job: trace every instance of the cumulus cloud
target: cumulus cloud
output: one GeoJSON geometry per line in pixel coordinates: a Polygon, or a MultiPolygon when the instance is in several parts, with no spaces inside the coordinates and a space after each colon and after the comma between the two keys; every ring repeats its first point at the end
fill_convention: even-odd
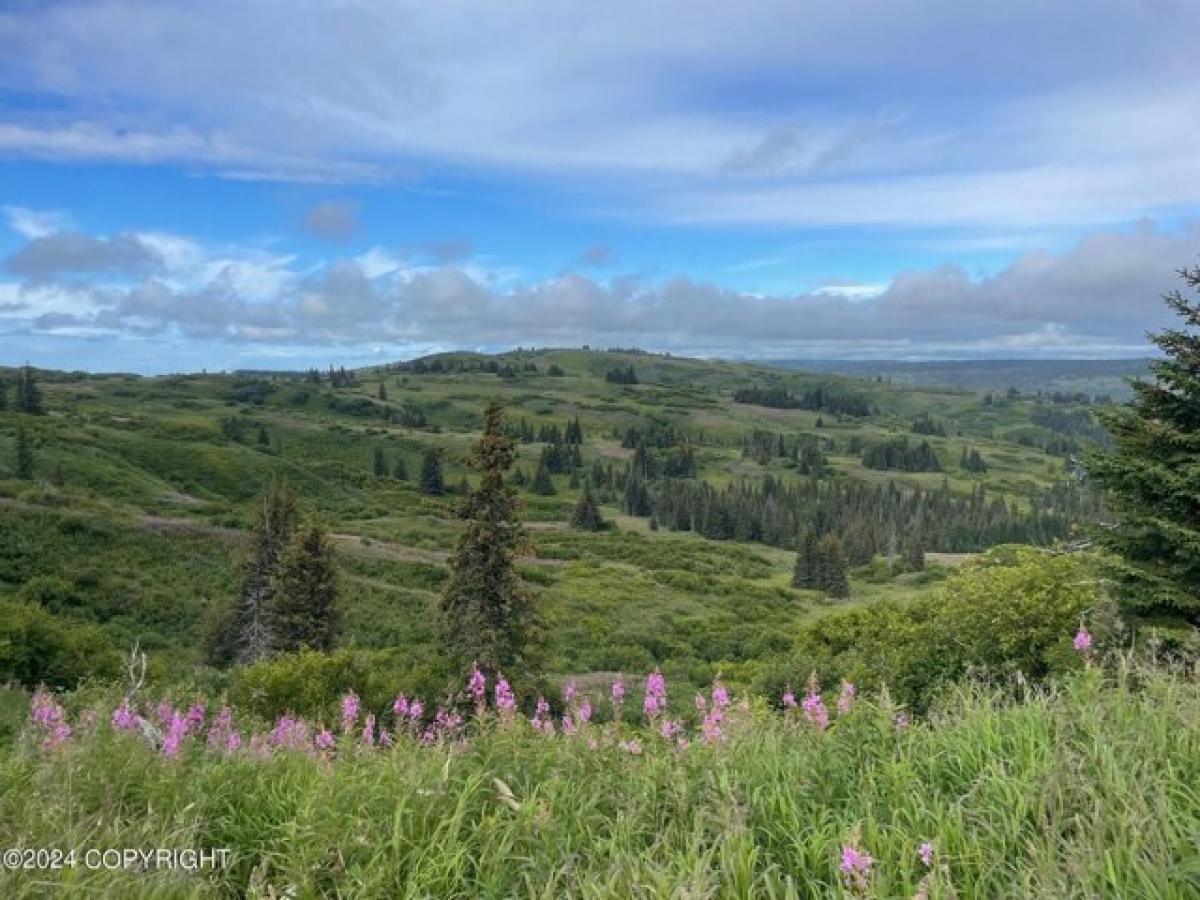
{"type": "MultiPolygon", "coordinates": [[[[5,294],[13,305],[4,321],[10,333],[22,329],[45,333],[108,333],[124,336],[172,335],[241,344],[323,347],[556,344],[611,343],[690,352],[744,355],[981,352],[1001,350],[1137,353],[1145,350],[1144,332],[1167,321],[1159,296],[1174,285],[1174,269],[1197,262],[1200,228],[1170,233],[1147,223],[1129,232],[1093,233],[1065,252],[1027,252],[996,273],[978,279],[953,265],[897,273],[887,285],[829,284],[810,293],[775,296],[753,295],[682,276],[652,283],[622,276],[604,281],[569,273],[501,288],[483,273],[451,265],[370,267],[368,256],[338,260],[317,272],[300,271],[290,257],[245,253],[273,275],[265,282],[230,277],[228,257],[192,263],[186,272],[163,271],[131,283],[81,284],[33,278],[5,294]]],[[[203,253],[228,253],[228,248],[205,248],[203,253]]]]}
{"type": "Polygon", "coordinates": [[[359,207],[356,201],[336,198],[314,204],[304,215],[303,224],[306,231],[318,239],[335,242],[345,241],[357,231],[359,226],[359,207]]]}
{"type": "Polygon", "coordinates": [[[97,238],[78,232],[54,232],[35,237],[4,261],[4,268],[16,275],[33,279],[43,279],[70,273],[99,273],[108,272],[135,273],[158,267],[163,261],[156,251],[134,234],[119,234],[109,238],[97,238]]]}

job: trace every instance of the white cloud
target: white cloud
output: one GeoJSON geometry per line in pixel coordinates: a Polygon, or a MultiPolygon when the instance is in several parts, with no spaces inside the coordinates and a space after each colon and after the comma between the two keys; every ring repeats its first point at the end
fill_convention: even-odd
{"type": "Polygon", "coordinates": [[[55,232],[68,230],[74,227],[71,218],[64,212],[56,210],[36,210],[14,205],[6,205],[1,208],[11,230],[22,237],[29,239],[44,237],[55,232]]]}

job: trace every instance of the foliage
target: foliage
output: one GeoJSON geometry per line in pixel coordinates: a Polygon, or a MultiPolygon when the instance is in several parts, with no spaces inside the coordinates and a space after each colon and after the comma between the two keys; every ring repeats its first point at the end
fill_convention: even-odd
{"type": "Polygon", "coordinates": [[[273,651],[288,651],[306,648],[327,651],[332,649],[339,629],[340,613],[337,604],[336,579],[328,535],[318,520],[311,520],[298,529],[280,557],[268,609],[271,643],[273,651]]]}
{"type": "MultiPolygon", "coordinates": [[[[1119,579],[1126,605],[1143,614],[1168,613],[1182,617],[1191,624],[1200,624],[1200,502],[1196,488],[1200,475],[1200,307],[1176,290],[1165,298],[1168,306],[1183,320],[1183,326],[1150,336],[1165,355],[1149,364],[1154,379],[1132,382],[1135,396],[1129,407],[1107,410],[1102,418],[1115,443],[1112,453],[1092,453],[1085,462],[1088,474],[1104,488],[1117,521],[1093,531],[1098,542],[1115,554],[1114,575],[1119,579]]],[[[1200,292],[1200,266],[1180,273],[1189,288],[1200,292]]]]}
{"type": "Polygon", "coordinates": [[[31,687],[42,684],[68,689],[87,677],[115,677],[120,667],[120,657],[105,633],[95,625],[59,619],[38,606],[28,603],[0,600],[0,682],[14,682],[31,687]]]}

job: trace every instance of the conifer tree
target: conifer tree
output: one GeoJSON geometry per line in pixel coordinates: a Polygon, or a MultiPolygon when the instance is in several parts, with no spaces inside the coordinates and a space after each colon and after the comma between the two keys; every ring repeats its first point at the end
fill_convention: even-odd
{"type": "Polygon", "coordinates": [[[392,475],[396,480],[405,481],[409,481],[409,473],[403,456],[398,454],[395,461],[392,471],[392,475]]]}
{"type": "MultiPolygon", "coordinates": [[[[1121,603],[1134,613],[1146,615],[1162,614],[1178,616],[1194,625],[1200,623],[1200,506],[1195,485],[1200,484],[1200,305],[1175,289],[1164,298],[1169,308],[1181,318],[1182,325],[1149,336],[1165,355],[1149,364],[1153,379],[1133,381],[1134,398],[1128,406],[1101,411],[1099,416],[1114,440],[1111,452],[1095,451],[1085,459],[1085,471],[1104,491],[1114,520],[1092,530],[1096,541],[1115,556],[1114,575],[1118,583],[1121,603]]],[[[1179,272],[1189,290],[1200,293],[1200,266],[1179,272]]]]}
{"type": "Polygon", "coordinates": [[[827,596],[838,599],[847,598],[850,594],[846,564],[840,541],[834,534],[830,533],[821,538],[817,545],[817,556],[819,564],[818,588],[824,591],[827,596]]]}
{"type": "Polygon", "coordinates": [[[264,447],[269,446],[270,442],[269,434],[264,426],[260,425],[258,431],[257,440],[259,445],[264,447]]]}
{"type": "Polygon", "coordinates": [[[296,520],[296,502],[293,493],[285,486],[276,483],[271,486],[262,500],[253,536],[251,554],[246,564],[242,586],[233,613],[233,641],[238,661],[246,663],[258,661],[266,656],[274,644],[271,633],[271,604],[277,584],[276,577],[281,556],[291,540],[296,520]]]}
{"type": "Polygon", "coordinates": [[[444,637],[464,667],[473,660],[484,670],[518,673],[525,665],[524,655],[533,617],[533,596],[516,574],[515,559],[528,548],[527,536],[518,516],[517,492],[504,484],[504,474],[514,459],[513,443],[504,433],[502,404],[493,400],[485,410],[483,432],[469,462],[480,474],[479,485],[468,496],[461,511],[466,524],[450,561],[451,575],[441,599],[440,609],[444,637]]]}
{"type": "Polygon", "coordinates": [[[7,386],[4,381],[0,381],[0,411],[3,411],[7,409],[7,386]]]}
{"type": "Polygon", "coordinates": [[[905,545],[903,556],[905,567],[911,572],[922,572],[925,567],[925,549],[924,544],[919,535],[913,535],[905,545]]]}
{"type": "Polygon", "coordinates": [[[15,469],[17,478],[24,480],[32,480],[33,476],[34,455],[30,439],[25,428],[21,426],[17,430],[15,449],[15,469]]]}
{"type": "Polygon", "coordinates": [[[269,611],[269,633],[272,651],[288,653],[305,647],[326,652],[334,647],[339,623],[339,614],[336,602],[336,584],[331,548],[326,531],[318,521],[313,519],[303,525],[293,536],[281,556],[273,580],[269,611]]]}
{"type": "Polygon", "coordinates": [[[379,384],[378,389],[377,396],[380,401],[388,401],[388,396],[385,384],[382,380],[379,384]]]}
{"type": "Polygon", "coordinates": [[[818,587],[818,571],[819,565],[816,533],[812,531],[807,531],[799,537],[797,544],[797,555],[795,563],[792,582],[795,587],[803,589],[814,589],[818,587]]]}
{"type": "Polygon", "coordinates": [[[41,392],[36,382],[35,372],[29,364],[25,364],[17,373],[15,406],[18,411],[30,414],[39,414],[43,412],[41,397],[41,392]]]}
{"type": "Polygon", "coordinates": [[[421,469],[419,476],[418,487],[422,493],[435,496],[445,494],[445,485],[441,462],[441,455],[439,450],[435,448],[428,448],[423,455],[421,469]]]}
{"type": "Polygon", "coordinates": [[[603,530],[606,526],[591,492],[590,486],[585,486],[572,513],[570,524],[575,529],[593,532],[603,530]]]}
{"type": "Polygon", "coordinates": [[[374,448],[373,465],[373,472],[376,477],[386,477],[388,474],[388,466],[385,451],[380,447],[374,448]]]}
{"type": "Polygon", "coordinates": [[[531,485],[531,489],[534,493],[545,496],[556,495],[556,489],[554,485],[548,469],[546,465],[543,463],[538,466],[531,485]]]}

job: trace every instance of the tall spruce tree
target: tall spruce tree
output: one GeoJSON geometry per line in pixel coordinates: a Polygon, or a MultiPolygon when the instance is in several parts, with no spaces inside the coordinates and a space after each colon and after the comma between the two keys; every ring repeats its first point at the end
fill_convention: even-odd
{"type": "Polygon", "coordinates": [[[514,460],[514,447],[503,428],[503,405],[493,400],[484,411],[484,430],[469,462],[480,474],[479,486],[470,492],[461,511],[466,524],[450,561],[451,575],[441,599],[440,610],[445,640],[463,666],[473,661],[486,670],[519,673],[524,667],[526,645],[533,619],[533,596],[515,572],[515,560],[528,546],[527,535],[519,519],[517,492],[504,484],[504,474],[514,460]]]}
{"type": "Polygon", "coordinates": [[[830,533],[821,538],[817,545],[817,554],[819,561],[819,569],[818,588],[824,591],[827,596],[838,599],[850,597],[850,590],[847,575],[847,568],[840,541],[835,534],[830,533]]]}
{"type": "MultiPolygon", "coordinates": [[[[1152,379],[1131,382],[1135,396],[1128,406],[1100,411],[1100,417],[1113,439],[1111,452],[1094,451],[1085,458],[1084,471],[1104,490],[1113,521],[1093,529],[1095,541],[1114,555],[1113,571],[1122,604],[1135,615],[1169,615],[1200,625],[1200,496],[1196,487],[1200,482],[1200,306],[1175,289],[1163,299],[1182,320],[1182,326],[1149,336],[1165,355],[1150,364],[1152,379]]],[[[1200,293],[1200,266],[1179,272],[1190,291],[1200,293]]]]}
{"type": "Polygon", "coordinates": [[[792,580],[793,586],[803,589],[816,589],[818,585],[818,571],[819,565],[817,544],[818,540],[814,531],[807,531],[800,536],[797,542],[797,553],[792,580]]]}
{"type": "Polygon", "coordinates": [[[392,472],[392,476],[397,480],[404,481],[408,481],[409,477],[407,466],[403,457],[398,454],[395,461],[392,472]]]}
{"type": "Polygon", "coordinates": [[[388,466],[386,456],[384,449],[380,447],[375,447],[373,454],[373,474],[377,477],[386,477],[388,474],[388,466]]]}
{"type": "Polygon", "coordinates": [[[25,364],[18,372],[16,387],[15,407],[18,411],[30,414],[39,414],[43,412],[40,387],[37,386],[35,371],[29,364],[25,364]]]}
{"type": "Polygon", "coordinates": [[[17,478],[24,480],[32,480],[33,476],[34,456],[31,442],[25,426],[20,426],[16,436],[14,465],[17,478]]]}
{"type": "Polygon", "coordinates": [[[550,496],[556,494],[556,489],[547,467],[544,462],[539,464],[535,473],[530,489],[534,493],[545,496],[550,496]]]}
{"type": "Polygon", "coordinates": [[[268,630],[272,651],[285,652],[306,648],[327,651],[333,648],[340,620],[336,599],[336,582],[328,534],[318,520],[312,519],[304,524],[293,536],[279,560],[277,571],[274,576],[270,601],[268,630]]]}
{"type": "Polygon", "coordinates": [[[572,528],[593,532],[603,530],[606,526],[591,491],[591,487],[586,484],[573,511],[570,522],[572,528]]]}
{"type": "Polygon", "coordinates": [[[262,499],[253,535],[251,553],[246,563],[242,586],[233,613],[232,625],[237,660],[246,663],[262,660],[271,650],[275,642],[271,632],[271,608],[276,587],[279,562],[294,533],[296,521],[296,502],[294,494],[285,486],[277,483],[272,485],[262,499]]]}
{"type": "Polygon", "coordinates": [[[446,489],[441,463],[441,454],[437,448],[429,448],[423,453],[421,469],[419,476],[418,487],[422,493],[435,496],[444,494],[446,489]]]}

